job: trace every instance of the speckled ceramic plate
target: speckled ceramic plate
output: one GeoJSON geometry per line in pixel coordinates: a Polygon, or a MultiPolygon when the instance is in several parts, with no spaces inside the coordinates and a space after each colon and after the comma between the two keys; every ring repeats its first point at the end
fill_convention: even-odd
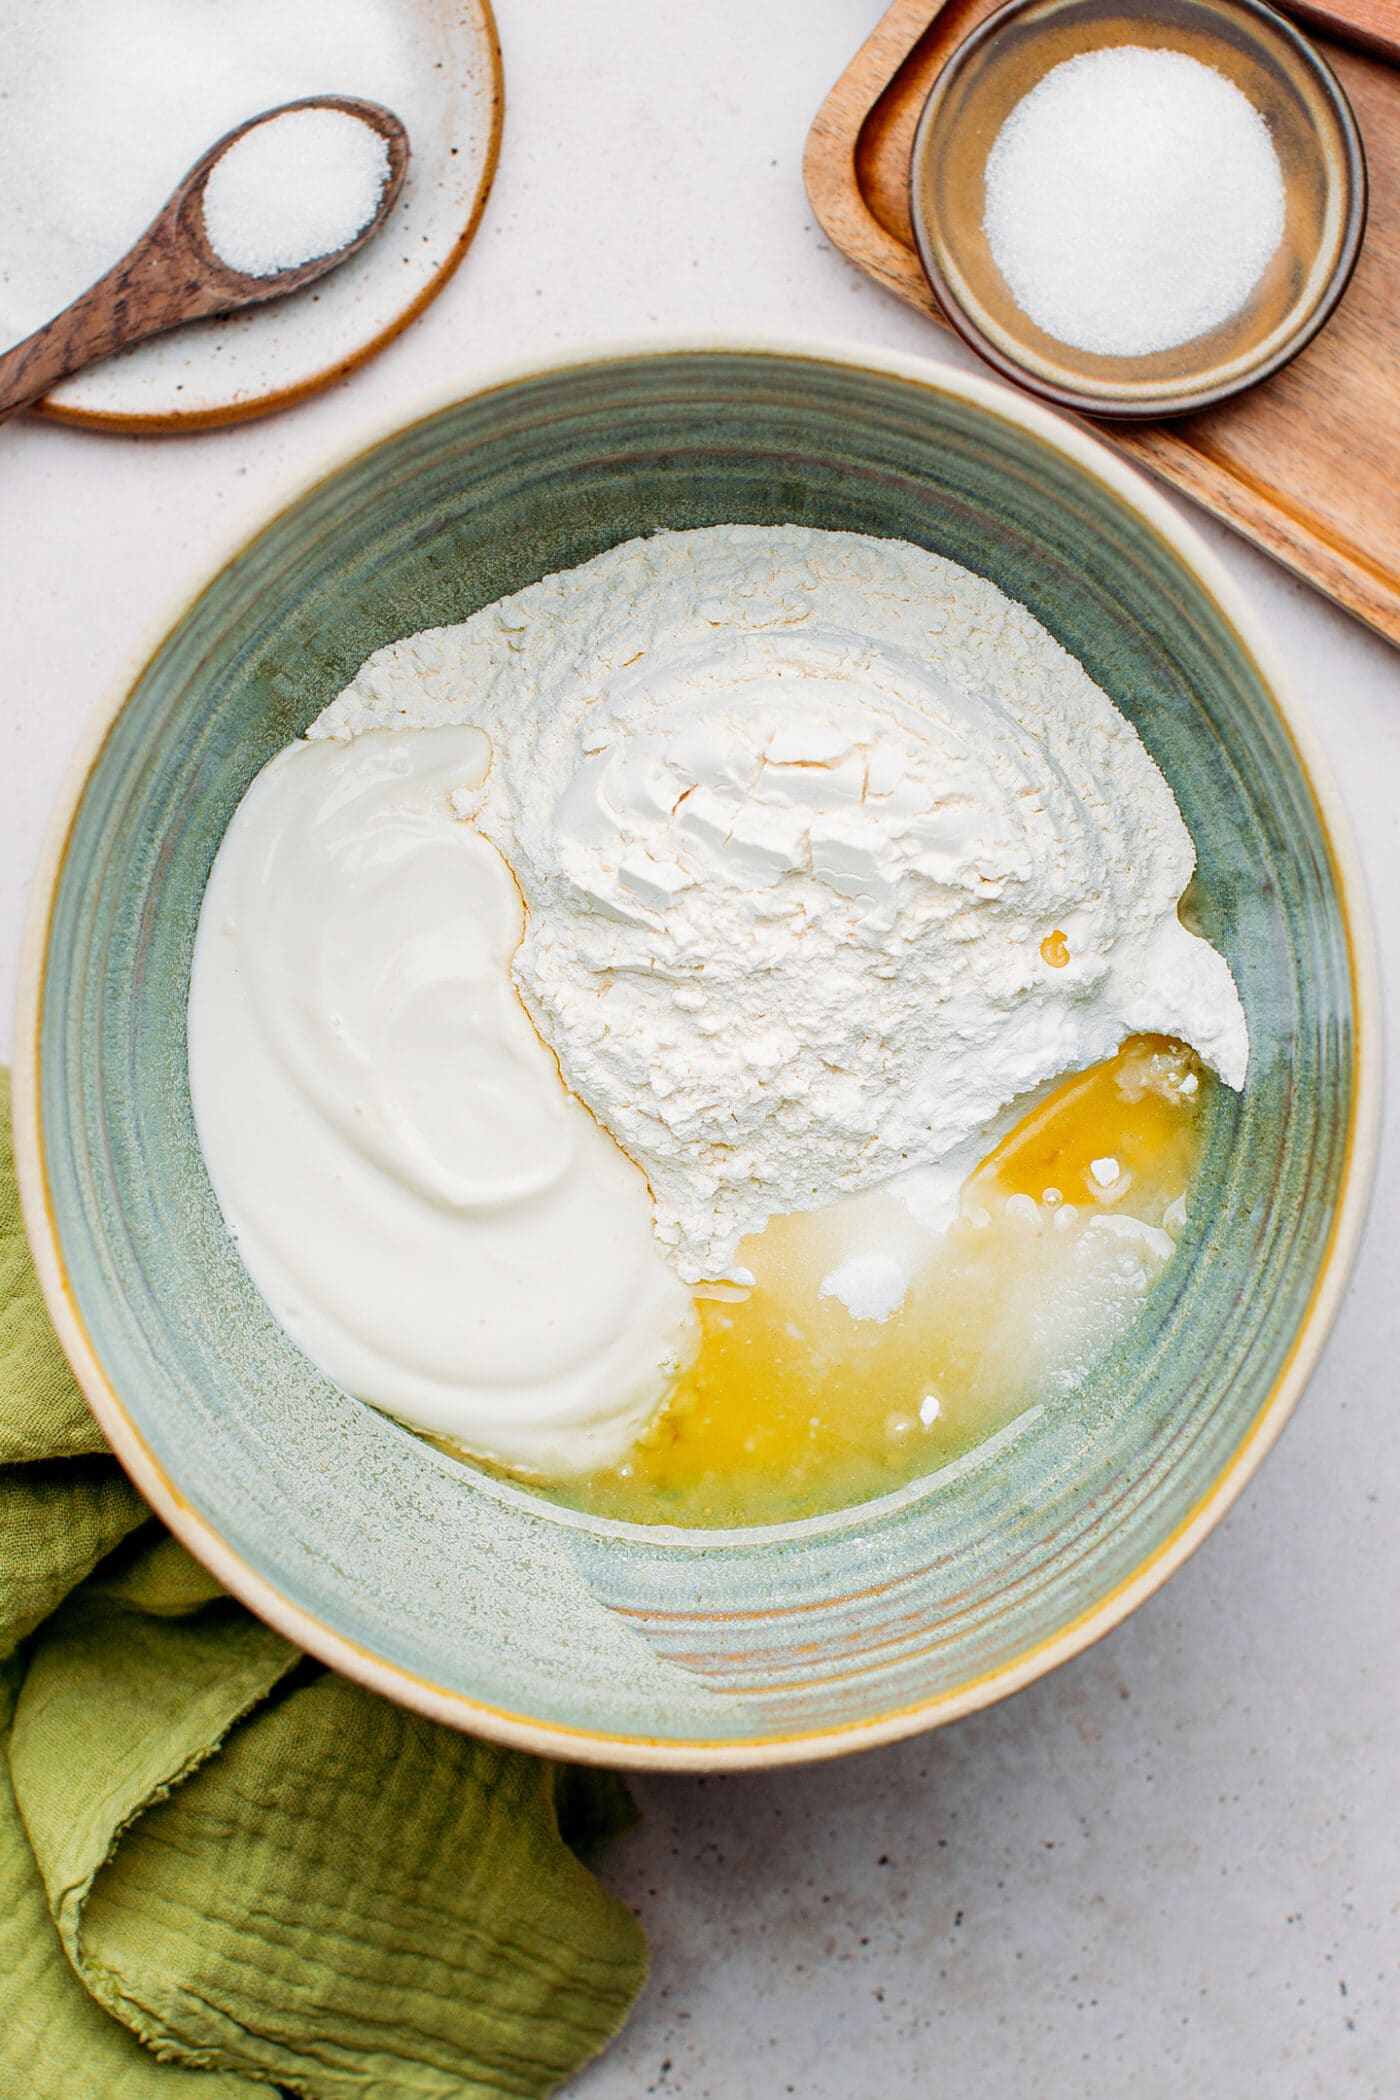
{"type": "Polygon", "coordinates": [[[36,886],[19,1031],[16,1116],[25,1206],[44,1285],[66,1347],[112,1443],[164,1519],[254,1609],[338,1668],[442,1720],[540,1750],[624,1764],[724,1767],[861,1748],[951,1718],[1025,1683],[1114,1624],[1182,1560],[1242,1488],[1292,1408],[1335,1311],[1358,1234],[1376,1136],[1373,968],[1363,900],[1338,812],[1265,637],[1204,548],[1136,474],[1088,436],[997,386],[916,362],[779,349],[714,347],[616,355],[504,380],[348,456],[245,546],[181,617],[91,742],[59,816],[36,886]],[[764,1531],[690,1533],[588,1520],[476,1475],[325,1382],[282,1335],[249,1285],[219,1218],[194,1137],[186,1083],[185,1004],[195,917],[219,836],[253,774],[316,715],[368,652],[650,528],[781,521],[911,538],[984,573],[1033,609],[1132,718],[1174,787],[1199,850],[1198,920],[1233,964],[1250,1021],[1254,1058],[1243,1098],[1216,1091],[1198,1200],[1181,1247],[1130,1334],[1069,1401],[1028,1418],[953,1470],[853,1512],[764,1531]]]}
{"type": "Polygon", "coordinates": [[[441,291],[465,253],[485,207],[498,159],[503,101],[500,54],[489,0],[293,0],[223,0],[193,9],[181,0],[113,8],[108,0],[0,0],[0,42],[5,54],[0,180],[11,196],[0,282],[0,344],[18,339],[56,313],[125,252],[191,165],[226,130],[267,108],[318,93],[362,96],[391,106],[408,127],[412,161],[403,191],[383,229],[363,251],[305,293],[227,317],[201,321],[140,344],[61,383],[39,404],[40,412],[80,425],[124,431],[175,431],[243,420],[288,405],[336,381],[393,340],[441,291]],[[59,133],[51,117],[66,97],[82,114],[59,133]],[[150,139],[125,178],[134,128],[150,139]]]}

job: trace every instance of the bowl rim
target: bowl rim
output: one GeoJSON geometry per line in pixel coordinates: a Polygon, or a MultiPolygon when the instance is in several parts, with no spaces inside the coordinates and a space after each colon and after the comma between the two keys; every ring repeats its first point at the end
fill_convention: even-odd
{"type": "Polygon", "coordinates": [[[289,471],[260,521],[229,532],[219,558],[155,617],[85,727],[54,805],[34,873],[22,937],[12,1089],[14,1144],[21,1208],[42,1292],[64,1353],[113,1451],[145,1500],[198,1561],[265,1623],[348,1678],[438,1722],[535,1754],[625,1768],[712,1772],[807,1762],[883,1745],[955,1720],[1007,1696],[1076,1655],[1117,1626],[1185,1561],[1239,1497],[1292,1415],[1340,1308],[1365,1221],[1379,1140],[1382,1066],[1379,970],[1365,885],[1348,818],[1311,723],[1259,615],[1198,532],[1143,475],[1092,433],[989,377],[960,371],[924,356],[883,351],[841,338],[715,335],[583,344],[548,358],[503,361],[471,387],[436,388],[411,406],[363,417],[353,432],[325,446],[313,467],[289,471]],[[968,403],[1051,446],[1133,511],[1197,577],[1260,674],[1318,808],[1337,883],[1353,996],[1353,1100],[1337,1208],[1315,1286],[1282,1368],[1228,1464],[1167,1537],[1121,1583],[1015,1659],[939,1695],[839,1726],[718,1741],[580,1729],[499,1708],[437,1684],[355,1642],[283,1595],[195,1509],[153,1454],[102,1367],[70,1286],[49,1192],[39,1087],[40,1037],[50,923],[71,835],[94,767],[128,698],[161,646],[228,566],[295,504],[374,447],[451,408],[518,385],[623,362],[711,355],[769,358],[874,374],[968,403]]]}
{"type": "Polygon", "coordinates": [[[1217,385],[1185,385],[1176,392],[1135,400],[1129,394],[1103,395],[1091,387],[1060,386],[1012,356],[982,330],[942,268],[924,211],[922,171],[948,94],[970,58],[1043,0],[1007,0],[958,43],[931,85],[916,124],[911,150],[908,196],[909,214],[919,261],[942,316],[958,336],[999,374],[1058,407],[1115,422],[1171,419],[1218,406],[1275,375],[1305,349],[1332,316],[1348,288],[1360,257],[1369,209],[1369,181],[1364,143],[1351,103],[1338,78],[1311,38],[1262,0],[1230,0],[1237,12],[1251,23],[1258,43],[1288,45],[1312,74],[1334,114],[1341,136],[1345,174],[1343,229],[1336,261],[1314,304],[1272,354],[1243,374],[1217,385]]]}

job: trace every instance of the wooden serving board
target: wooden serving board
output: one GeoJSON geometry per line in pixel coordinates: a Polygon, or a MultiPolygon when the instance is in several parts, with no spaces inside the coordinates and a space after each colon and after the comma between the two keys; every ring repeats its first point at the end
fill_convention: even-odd
{"type": "MultiPolygon", "coordinates": [[[[1329,0],[1287,10],[1347,30],[1366,50],[1319,38],[1319,46],[1349,96],[1364,138],[1370,177],[1370,219],[1357,271],[1337,313],[1311,345],[1278,375],[1218,408],[1174,422],[1095,425],[1118,448],[1184,491],[1393,641],[1400,643],[1400,0],[1329,0]]],[[[900,296],[941,319],[915,250],[907,200],[913,132],[927,92],[950,52],[999,0],[895,0],[826,100],[808,137],[804,172],[815,213],[836,246],[900,296]]]]}

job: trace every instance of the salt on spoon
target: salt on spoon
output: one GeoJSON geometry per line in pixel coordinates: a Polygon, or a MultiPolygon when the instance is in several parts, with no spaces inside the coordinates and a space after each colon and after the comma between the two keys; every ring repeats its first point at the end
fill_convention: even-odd
{"type": "Polygon", "coordinates": [[[409,158],[408,134],[397,116],[377,103],[344,97],[318,97],[265,112],[226,134],[195,164],[127,256],[59,315],[0,357],[0,417],[41,396],[61,378],[142,339],[182,324],[287,295],[315,281],[359,250],[382,225],[402,189],[409,158]]]}
{"type": "Polygon", "coordinates": [[[389,142],[385,134],[342,108],[322,106],[288,109],[245,130],[217,159],[203,185],[203,225],[211,248],[228,267],[259,279],[290,270],[333,252],[342,255],[374,216],[390,172],[389,142]]]}

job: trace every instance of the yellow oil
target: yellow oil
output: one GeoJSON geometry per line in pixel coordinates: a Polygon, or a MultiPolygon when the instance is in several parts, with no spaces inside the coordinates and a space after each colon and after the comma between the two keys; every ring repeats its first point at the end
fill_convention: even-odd
{"type": "Polygon", "coordinates": [[[1020,1121],[967,1179],[947,1231],[922,1232],[888,1188],[814,1212],[778,1218],[742,1245],[740,1258],[757,1280],[743,1300],[701,1299],[702,1344],[660,1413],[622,1464],[544,1490],[593,1513],[640,1522],[721,1526],[781,1521],[849,1505],[934,1471],[1037,1402],[1069,1390],[1133,1318],[1169,1255],[1199,1155],[1208,1076],[1188,1048],[1162,1038],[1137,1037],[1111,1061],[1064,1082],[1020,1121]],[[822,1285],[843,1257],[868,1246],[895,1250],[912,1275],[901,1307],[885,1318],[859,1317],[822,1285]]]}

